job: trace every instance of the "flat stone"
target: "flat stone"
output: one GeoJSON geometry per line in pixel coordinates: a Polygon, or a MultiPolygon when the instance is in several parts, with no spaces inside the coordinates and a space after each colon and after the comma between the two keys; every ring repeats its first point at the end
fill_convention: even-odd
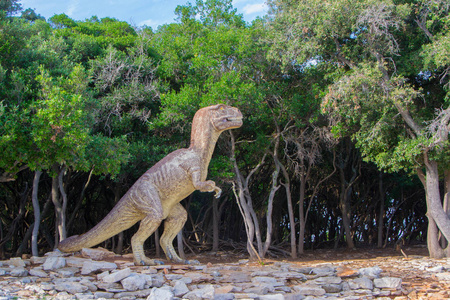
{"type": "Polygon", "coordinates": [[[97,299],[102,298],[109,299],[107,298],[112,298],[114,297],[114,293],[101,291],[98,291],[93,293],[94,294],[94,298],[97,299]]]}
{"type": "Polygon", "coordinates": [[[345,267],[339,267],[338,266],[336,275],[339,277],[344,278],[349,278],[358,276],[359,274],[358,270],[353,269],[343,266],[345,267]]]}
{"type": "Polygon", "coordinates": [[[442,266],[434,266],[436,267],[427,268],[427,271],[435,273],[440,273],[444,271],[444,267],[442,266]]]}
{"type": "Polygon", "coordinates": [[[245,273],[237,273],[230,276],[225,276],[224,274],[224,278],[220,279],[220,282],[229,283],[233,283],[250,282],[251,280],[251,278],[249,274],[245,273]]]}
{"type": "Polygon", "coordinates": [[[321,296],[325,294],[326,292],[323,288],[314,286],[302,285],[296,285],[298,286],[294,286],[293,289],[300,294],[310,296],[321,296]]]}
{"type": "Polygon", "coordinates": [[[294,272],[301,273],[306,275],[311,274],[312,269],[314,268],[311,267],[289,267],[289,271],[294,272]]]}
{"type": "Polygon", "coordinates": [[[359,277],[361,278],[356,278],[348,281],[348,282],[350,289],[354,290],[357,289],[368,289],[372,290],[373,288],[373,284],[372,280],[367,277],[359,277]]]}
{"type": "Polygon", "coordinates": [[[91,261],[93,260],[84,258],[76,257],[68,257],[67,256],[66,261],[67,266],[71,267],[75,267],[82,268],[84,263],[87,262],[93,262],[91,261]]]}
{"type": "Polygon", "coordinates": [[[64,277],[73,277],[76,273],[80,271],[79,268],[71,267],[65,267],[67,268],[58,269],[56,270],[58,274],[59,274],[64,277]]]}
{"type": "Polygon", "coordinates": [[[312,269],[310,273],[311,274],[321,276],[331,276],[335,274],[336,269],[333,267],[323,266],[325,267],[317,267],[312,269]]]}
{"type": "Polygon", "coordinates": [[[75,296],[77,300],[86,300],[95,299],[95,296],[91,293],[76,293],[75,296]]]}
{"type": "MultiPolygon", "coordinates": [[[[289,293],[291,294],[284,295],[285,299],[286,300],[302,300],[306,298],[301,294],[299,293],[289,293]]],[[[334,299],[338,299],[340,298],[336,298],[334,299]]],[[[354,300],[358,300],[360,299],[356,299],[354,300]]]]}
{"type": "Polygon", "coordinates": [[[108,271],[104,271],[104,272],[97,274],[97,280],[101,280],[102,281],[104,277],[105,277],[111,273],[108,271]]]}
{"type": "MultiPolygon", "coordinates": [[[[154,287],[159,288],[163,286],[165,282],[165,279],[163,275],[161,274],[155,274],[157,275],[152,275],[152,282],[151,286],[154,287]]],[[[183,281],[188,284],[184,279],[183,281]]]]}
{"type": "Polygon", "coordinates": [[[183,278],[183,275],[177,274],[168,274],[164,276],[166,277],[166,279],[171,281],[175,280],[179,280],[183,278]]]}
{"type": "Polygon", "coordinates": [[[93,283],[92,279],[87,278],[83,278],[80,280],[80,284],[82,284],[87,287],[90,292],[96,292],[98,290],[97,286],[93,283]]]}
{"type": "Polygon", "coordinates": [[[214,297],[214,300],[232,300],[236,299],[235,295],[231,293],[222,293],[218,294],[216,293],[214,297]]]}
{"type": "Polygon", "coordinates": [[[44,271],[45,269],[46,271],[50,270],[56,270],[62,268],[66,266],[66,259],[63,257],[52,256],[47,258],[42,266],[44,271]]]}
{"type": "Polygon", "coordinates": [[[216,295],[219,294],[227,294],[232,292],[236,292],[236,290],[234,286],[230,285],[225,285],[227,286],[221,286],[216,288],[215,291],[216,295]]]}
{"type": "Polygon", "coordinates": [[[33,264],[43,264],[45,262],[46,258],[46,257],[33,256],[30,258],[30,262],[33,264]]]}
{"type": "Polygon", "coordinates": [[[327,292],[325,293],[338,293],[342,291],[342,284],[325,284],[323,285],[320,286],[327,292]]]}
{"type": "Polygon", "coordinates": [[[378,278],[374,279],[373,283],[376,288],[387,288],[400,289],[401,287],[402,280],[401,278],[391,277],[384,277],[382,278],[378,278]]]}
{"type": "Polygon", "coordinates": [[[85,261],[83,264],[81,271],[81,275],[86,275],[90,274],[94,272],[100,271],[113,270],[117,269],[117,265],[115,263],[107,262],[86,261],[85,261]]]}
{"type": "Polygon", "coordinates": [[[120,281],[125,278],[129,276],[132,272],[130,268],[125,268],[127,269],[123,269],[116,272],[114,272],[104,277],[103,277],[102,281],[108,283],[112,283],[120,281]]]}
{"type": "Polygon", "coordinates": [[[14,277],[24,277],[29,275],[28,271],[24,268],[22,267],[17,267],[12,269],[9,274],[14,277]]]}
{"type": "Polygon", "coordinates": [[[382,271],[382,270],[380,267],[376,266],[374,267],[362,268],[358,271],[361,276],[366,276],[370,278],[371,279],[379,278],[382,271]]]}
{"type": "Polygon", "coordinates": [[[154,287],[153,284],[153,277],[151,275],[147,274],[139,274],[140,277],[146,281],[145,285],[148,285],[148,287],[154,287]]]}
{"type": "Polygon", "coordinates": [[[172,291],[170,289],[166,288],[153,288],[151,291],[150,295],[148,296],[147,300],[172,300],[174,299],[174,295],[172,291]]]}
{"type": "Polygon", "coordinates": [[[306,275],[303,275],[305,274],[298,272],[294,272],[290,271],[288,272],[276,272],[272,273],[272,276],[279,278],[281,278],[287,280],[294,280],[306,281],[307,279],[306,275]]]}
{"type": "MultiPolygon", "coordinates": [[[[194,272],[192,273],[187,273],[183,276],[182,276],[181,280],[185,280],[185,278],[188,278],[192,280],[191,283],[195,283],[208,282],[212,280],[214,278],[209,274],[194,272]]],[[[191,282],[185,282],[188,284],[191,282]]]]}
{"type": "Polygon", "coordinates": [[[116,254],[106,249],[100,247],[98,248],[83,248],[81,251],[81,255],[84,257],[99,261],[110,257],[114,257],[115,255],[116,254]]]}
{"type": "Polygon", "coordinates": [[[327,276],[323,277],[320,277],[315,279],[314,282],[318,284],[318,285],[327,284],[339,284],[343,281],[342,280],[340,277],[334,276],[327,276]]]}
{"type": "Polygon", "coordinates": [[[38,268],[31,268],[29,272],[31,276],[36,276],[42,278],[44,278],[48,276],[48,274],[39,267],[40,268],[36,267],[38,268]]]}
{"type": "Polygon", "coordinates": [[[42,282],[44,283],[41,283],[40,287],[45,291],[50,291],[55,290],[54,286],[55,286],[54,284],[46,282],[42,282]]]}
{"type": "Polygon", "coordinates": [[[151,293],[152,290],[150,289],[142,289],[144,290],[132,291],[128,291],[116,293],[114,296],[114,298],[121,299],[130,299],[143,298],[148,297],[151,293]]]}
{"type": "Polygon", "coordinates": [[[121,283],[124,289],[128,291],[135,291],[144,289],[144,288],[147,283],[146,279],[144,279],[141,275],[137,274],[132,274],[127,277],[121,280],[121,283]]]}
{"type": "Polygon", "coordinates": [[[441,281],[450,281],[450,272],[443,272],[445,273],[441,273],[435,274],[436,278],[441,281]]]}
{"type": "Polygon", "coordinates": [[[55,288],[56,290],[61,292],[62,291],[69,292],[67,293],[73,294],[86,292],[88,289],[87,287],[78,282],[61,282],[57,284],[56,283],[55,288]]]}
{"type": "Polygon", "coordinates": [[[183,296],[183,299],[195,300],[200,299],[214,299],[214,297],[215,291],[213,286],[212,285],[208,285],[202,288],[193,290],[189,292],[183,296]]]}
{"type": "Polygon", "coordinates": [[[116,283],[112,283],[98,282],[97,285],[98,288],[106,291],[116,293],[121,292],[125,292],[125,290],[120,283],[114,282],[116,283]]]}
{"type": "Polygon", "coordinates": [[[247,293],[253,293],[259,295],[264,295],[268,293],[269,291],[269,287],[265,285],[257,285],[259,286],[255,286],[245,289],[244,292],[247,293]]]}
{"type": "Polygon", "coordinates": [[[285,300],[285,298],[283,294],[271,294],[267,295],[262,295],[258,297],[259,299],[260,300],[285,300]]]}
{"type": "Polygon", "coordinates": [[[187,287],[186,283],[180,280],[177,281],[176,280],[173,289],[174,296],[178,297],[182,297],[184,295],[189,292],[189,288],[187,287]]]}
{"type": "Polygon", "coordinates": [[[23,262],[22,258],[18,257],[12,257],[14,258],[10,258],[8,262],[8,265],[15,267],[22,267],[22,268],[26,266],[24,260],[23,262]]]}
{"type": "Polygon", "coordinates": [[[264,276],[257,276],[253,278],[252,277],[252,282],[255,283],[273,283],[273,284],[277,283],[277,279],[272,277],[264,276]]]}

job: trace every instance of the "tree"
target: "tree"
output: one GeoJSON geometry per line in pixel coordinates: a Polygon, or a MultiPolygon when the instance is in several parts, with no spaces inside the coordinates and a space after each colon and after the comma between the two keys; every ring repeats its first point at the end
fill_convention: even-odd
{"type": "MultiPolygon", "coordinates": [[[[366,160],[374,161],[382,169],[394,171],[403,168],[414,170],[423,181],[427,193],[428,213],[431,230],[435,221],[444,235],[448,240],[450,221],[442,207],[439,191],[439,181],[438,168],[447,160],[445,145],[448,139],[448,128],[447,105],[445,99],[444,85],[426,76],[423,61],[417,62],[417,54],[421,51],[418,45],[424,45],[426,49],[430,47],[429,33],[434,32],[446,37],[446,27],[440,27],[448,18],[448,5],[439,6],[444,8],[439,15],[425,2],[420,2],[414,7],[406,3],[360,1],[353,3],[346,1],[327,2],[323,7],[328,9],[320,9],[309,3],[316,12],[316,17],[311,19],[302,18],[307,11],[310,15],[311,8],[303,2],[290,4],[282,1],[276,3],[280,21],[274,23],[286,26],[286,20],[298,18],[290,30],[301,33],[285,44],[275,43],[284,48],[285,59],[296,60],[303,62],[314,59],[325,64],[335,62],[338,67],[334,74],[334,84],[330,85],[327,95],[323,99],[324,112],[329,112],[334,119],[333,125],[335,133],[352,136],[366,160]],[[426,10],[434,13],[433,18],[429,15],[423,15],[426,10]],[[320,23],[326,16],[330,17],[327,22],[320,23]],[[419,30],[426,23],[427,30],[419,30]],[[440,110],[435,114],[434,109],[440,110]],[[346,18],[346,23],[341,22],[346,18]]],[[[440,257],[444,254],[436,246],[437,234],[432,229],[429,233],[429,248],[431,256],[440,257]]],[[[285,31],[279,31],[278,38],[286,40],[285,31]]],[[[433,47],[439,44],[431,41],[433,47]]]]}
{"type": "Polygon", "coordinates": [[[12,16],[23,9],[20,3],[18,3],[18,0],[1,0],[0,3],[0,16],[2,17],[6,16],[8,17],[12,16]]]}

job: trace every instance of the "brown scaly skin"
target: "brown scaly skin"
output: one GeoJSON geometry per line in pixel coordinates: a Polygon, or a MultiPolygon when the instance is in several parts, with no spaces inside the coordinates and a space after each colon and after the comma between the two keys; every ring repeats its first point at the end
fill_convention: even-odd
{"type": "Polygon", "coordinates": [[[138,230],[131,240],[135,264],[140,265],[153,265],[163,263],[145,256],[143,246],[145,241],[160,225],[164,219],[164,231],[160,243],[168,260],[177,263],[195,263],[195,261],[186,261],[180,258],[173,247],[173,240],[185,224],[188,214],[179,202],[196,190],[204,192],[215,192],[215,197],[220,197],[221,189],[215,185],[214,181],[206,180],[208,167],[216,143],[221,133],[225,130],[242,127],[242,113],[236,108],[220,104],[199,109],[193,119],[190,148],[173,151],[143,174],[103,220],[88,232],[79,236],[73,236],[61,241],[58,248],[64,252],[74,252],[86,248],[92,247],[117,234],[129,228],[139,221],[141,222],[138,230]]]}

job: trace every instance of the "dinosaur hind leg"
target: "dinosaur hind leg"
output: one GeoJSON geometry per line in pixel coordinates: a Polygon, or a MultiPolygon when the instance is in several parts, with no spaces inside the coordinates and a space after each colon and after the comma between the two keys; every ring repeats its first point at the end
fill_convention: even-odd
{"type": "Polygon", "coordinates": [[[176,235],[180,232],[184,225],[187,219],[187,213],[183,206],[178,203],[172,209],[167,217],[164,222],[164,231],[162,237],[161,235],[160,243],[165,254],[168,260],[172,262],[179,263],[196,263],[196,261],[189,262],[189,261],[182,260],[176,252],[173,246],[173,241],[176,235]]]}
{"type": "Polygon", "coordinates": [[[150,235],[154,233],[160,225],[162,220],[163,220],[162,213],[158,213],[154,211],[148,214],[145,218],[141,220],[139,228],[137,232],[133,236],[131,240],[132,248],[134,259],[136,265],[153,265],[160,264],[163,263],[149,258],[145,256],[144,249],[144,243],[150,235]]]}

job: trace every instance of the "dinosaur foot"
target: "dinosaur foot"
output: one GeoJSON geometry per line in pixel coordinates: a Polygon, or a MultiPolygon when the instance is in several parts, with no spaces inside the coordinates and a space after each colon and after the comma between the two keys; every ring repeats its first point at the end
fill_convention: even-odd
{"type": "Polygon", "coordinates": [[[190,265],[200,265],[200,262],[197,260],[185,260],[184,263],[190,265]]]}
{"type": "Polygon", "coordinates": [[[134,260],[135,265],[140,266],[149,266],[162,265],[165,263],[159,260],[156,260],[145,257],[143,257],[139,259],[139,260],[135,258],[135,262],[134,260]]]}

